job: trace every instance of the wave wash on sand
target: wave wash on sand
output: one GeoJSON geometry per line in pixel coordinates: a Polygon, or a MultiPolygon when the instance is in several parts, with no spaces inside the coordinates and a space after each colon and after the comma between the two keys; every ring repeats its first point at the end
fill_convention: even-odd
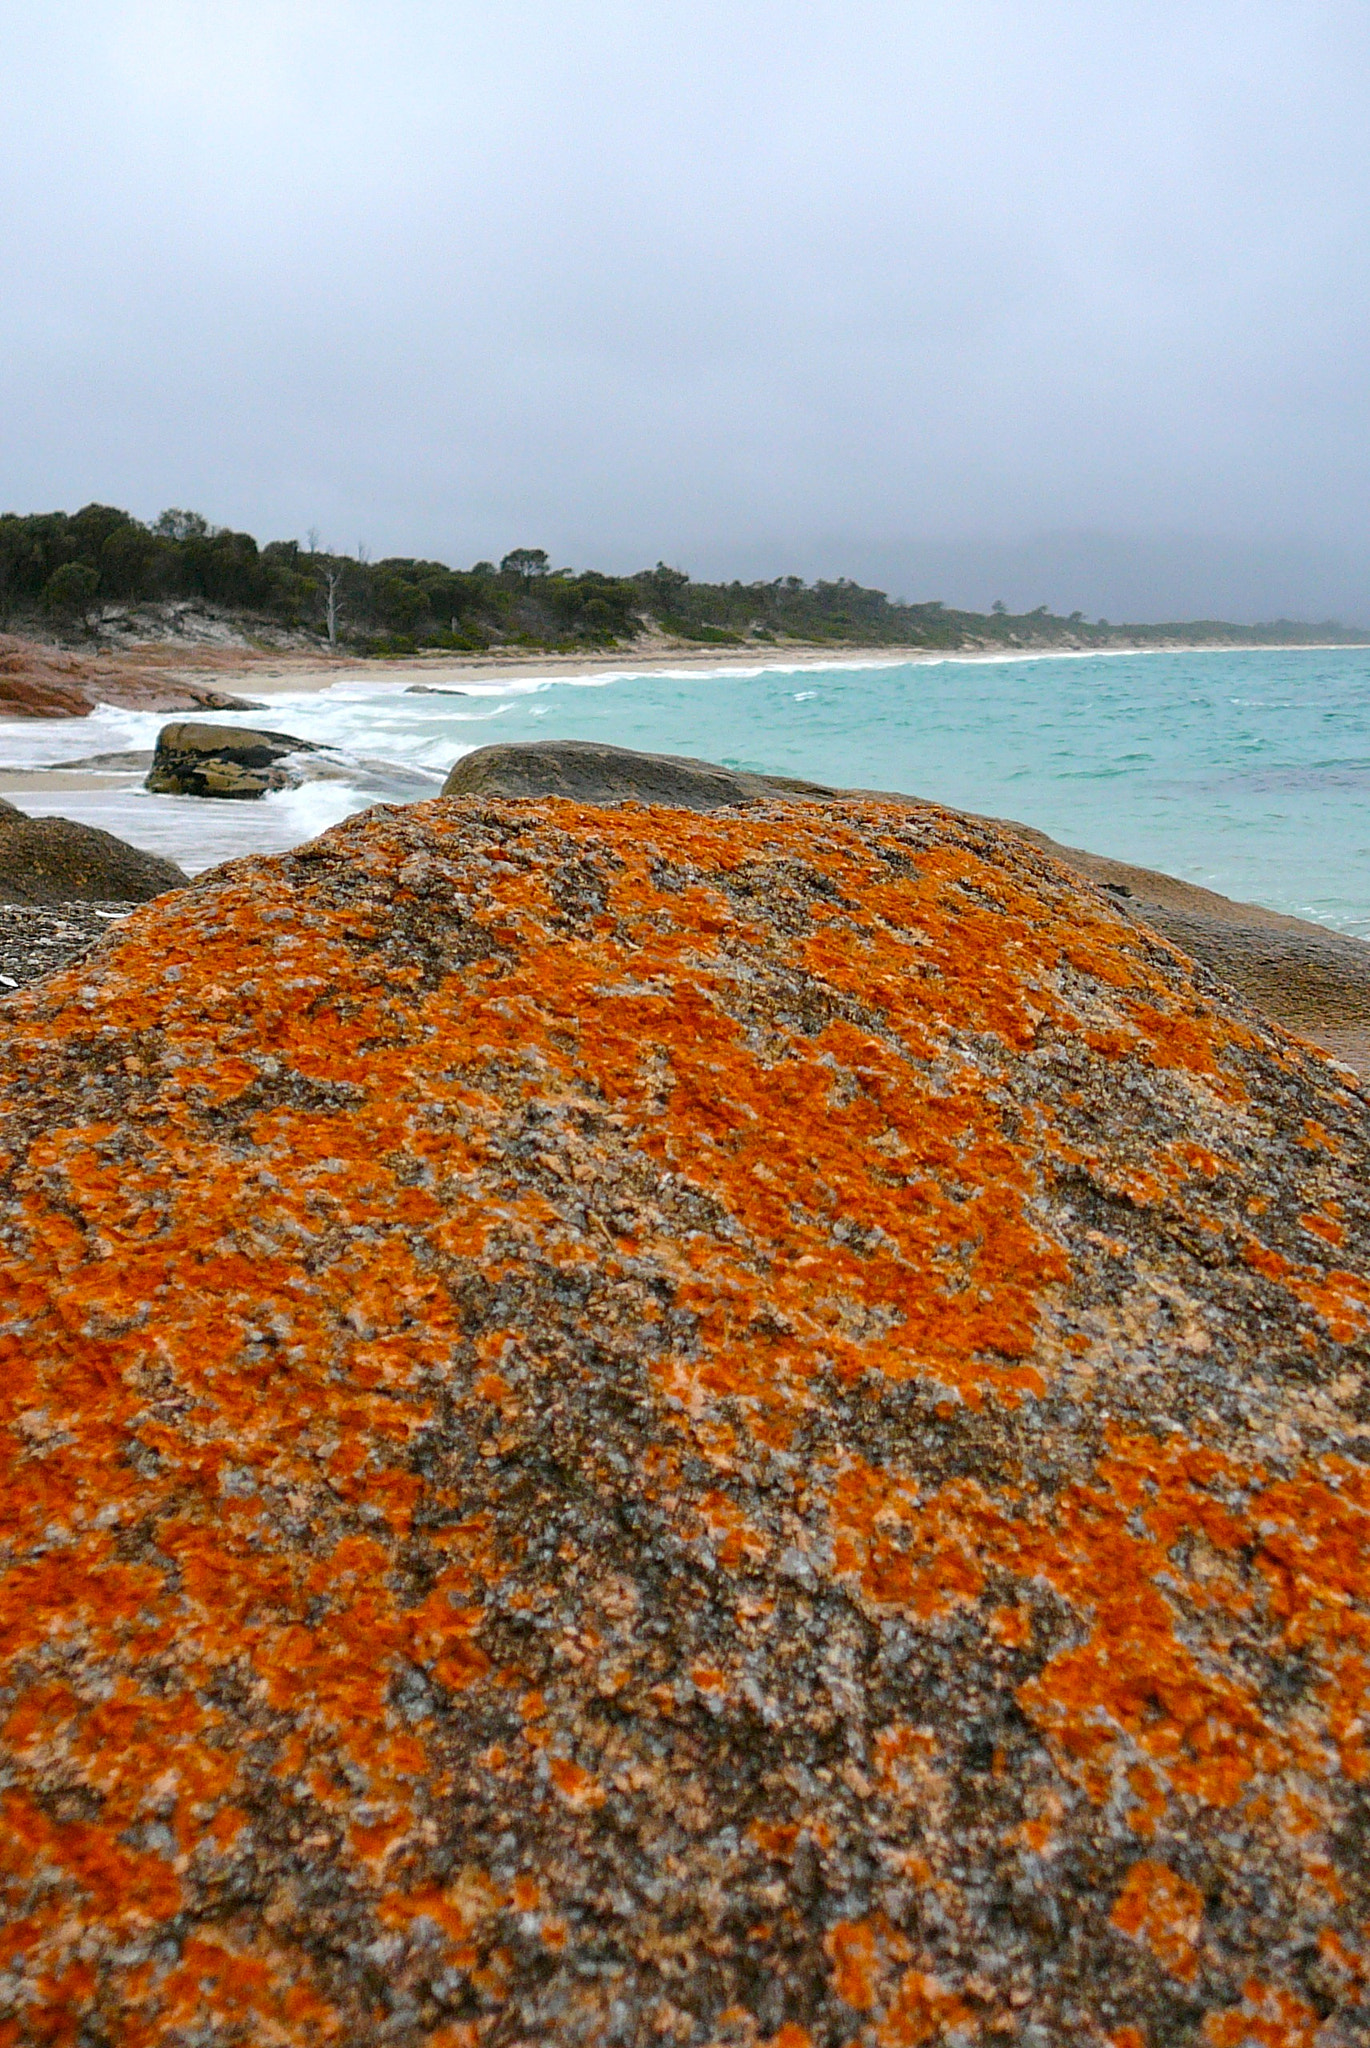
{"type": "Polygon", "coordinates": [[[857,801],[719,811],[467,798],[370,813],[289,856],[248,860],[135,913],[98,953],[6,1005],[3,1405],[1,2040],[143,2043],[648,2043],[822,2048],[1017,2041],[1327,2048],[1359,2037],[1370,1965],[1367,1332],[1370,1328],[1370,1106],[1337,1068],[1192,975],[1187,959],[1048,856],[972,820],[857,801]]]}

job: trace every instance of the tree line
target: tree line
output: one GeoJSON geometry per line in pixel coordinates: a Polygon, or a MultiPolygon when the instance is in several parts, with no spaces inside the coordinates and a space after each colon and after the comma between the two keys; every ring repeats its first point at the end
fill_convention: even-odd
{"type": "Polygon", "coordinates": [[[41,624],[68,637],[88,633],[123,607],[184,601],[321,637],[363,653],[402,654],[425,648],[475,652],[495,645],[568,650],[629,644],[655,627],[702,646],[752,646],[789,641],[903,645],[950,649],[970,646],[1109,645],[1121,638],[1199,637],[1236,644],[1258,638],[1363,641],[1364,633],[1331,625],[1311,628],[1286,622],[1246,629],[1218,622],[1122,627],[1055,615],[1044,605],[1017,615],[998,603],[989,615],[956,610],[937,602],[904,603],[847,579],[703,583],[666,564],[625,577],[553,567],[545,550],[520,548],[462,571],[436,561],[391,556],[375,562],[318,548],[316,539],[258,542],[250,534],[213,526],[198,513],[172,508],[148,524],[117,508],[92,503],[74,514],[0,515],[0,625],[41,624]]]}

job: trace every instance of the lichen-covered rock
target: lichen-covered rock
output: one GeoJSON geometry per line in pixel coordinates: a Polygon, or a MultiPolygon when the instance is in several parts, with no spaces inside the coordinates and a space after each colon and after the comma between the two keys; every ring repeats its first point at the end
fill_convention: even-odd
{"type": "Polygon", "coordinates": [[[250,861],[133,916],[99,953],[5,1005],[0,1646],[0,2040],[13,2043],[688,2044],[1346,2048],[1370,2022],[1370,1395],[1370,1103],[1317,1053],[1265,1026],[1171,948],[1039,851],[951,815],[858,803],[725,812],[455,800],[368,814],[288,857],[250,861]]]}
{"type": "MultiPolygon", "coordinates": [[[[1253,904],[1242,903],[1168,875],[1056,842],[1034,828],[1011,820],[981,820],[1025,838],[1115,895],[1120,910],[1140,918],[1214,971],[1244,998],[1284,1027],[1306,1035],[1370,1079],[1370,946],[1363,941],[1253,904]]],[[[891,792],[854,791],[734,769],[690,758],[647,753],[589,742],[563,741],[490,744],[458,760],[443,786],[443,795],[565,796],[596,805],[627,800],[673,804],[704,811],[782,796],[823,800],[870,796],[923,808],[925,800],[891,792]]]]}
{"type": "Polygon", "coordinates": [[[147,664],[147,649],[141,661],[78,655],[17,636],[0,633],[0,717],[86,717],[102,702],[148,711],[193,708],[240,710],[257,708],[252,702],[189,679],[162,674],[147,664]]]}
{"type": "Polygon", "coordinates": [[[1370,1080],[1370,943],[1311,922],[1233,899],[1169,875],[1059,844],[1024,825],[1009,827],[1105,888],[1127,914],[1140,918],[1210,969],[1255,1007],[1286,1028],[1314,1040],[1370,1080]]]}

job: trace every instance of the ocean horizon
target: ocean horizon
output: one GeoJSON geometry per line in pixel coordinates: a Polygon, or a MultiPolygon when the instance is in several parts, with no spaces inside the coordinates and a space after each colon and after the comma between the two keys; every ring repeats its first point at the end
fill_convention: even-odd
{"type": "MultiPolygon", "coordinates": [[[[7,797],[32,815],[69,815],[177,860],[191,873],[245,853],[282,851],[369,804],[436,794],[455,759],[489,742],[575,738],[681,754],[848,787],[887,790],[1020,821],[1069,842],[1370,940],[1370,648],[1208,649],[892,660],[876,651],[822,662],[721,660],[707,667],[542,674],[434,673],[420,695],[385,670],[356,670],[325,691],[274,691],[263,710],[204,714],[213,723],[267,727],[342,750],[340,776],[248,803],[151,796],[131,778],[101,787],[4,784],[7,797]]],[[[150,748],[169,715],[101,707],[89,719],[0,721],[0,772],[47,769],[95,755],[150,748]]]]}

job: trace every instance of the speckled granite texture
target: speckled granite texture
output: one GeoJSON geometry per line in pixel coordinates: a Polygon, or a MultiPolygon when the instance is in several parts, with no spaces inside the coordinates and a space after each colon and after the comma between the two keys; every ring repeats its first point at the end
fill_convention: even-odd
{"type": "Polygon", "coordinates": [[[55,905],[11,904],[0,902],[0,995],[50,974],[108,935],[111,925],[120,922],[135,907],[129,901],[97,903],[80,902],[55,905]]]}
{"type": "Polygon", "coordinates": [[[1344,1073],[1258,1020],[1078,877],[988,826],[865,802],[714,813],[468,799],[369,813],[289,857],[248,861],[136,913],[91,957],[4,1003],[0,1381],[0,2044],[132,2045],[687,2043],[699,2048],[913,2048],[928,2042],[1151,2048],[1344,2048],[1370,2028],[1370,1400],[1370,1106],[1344,1073]]]}

